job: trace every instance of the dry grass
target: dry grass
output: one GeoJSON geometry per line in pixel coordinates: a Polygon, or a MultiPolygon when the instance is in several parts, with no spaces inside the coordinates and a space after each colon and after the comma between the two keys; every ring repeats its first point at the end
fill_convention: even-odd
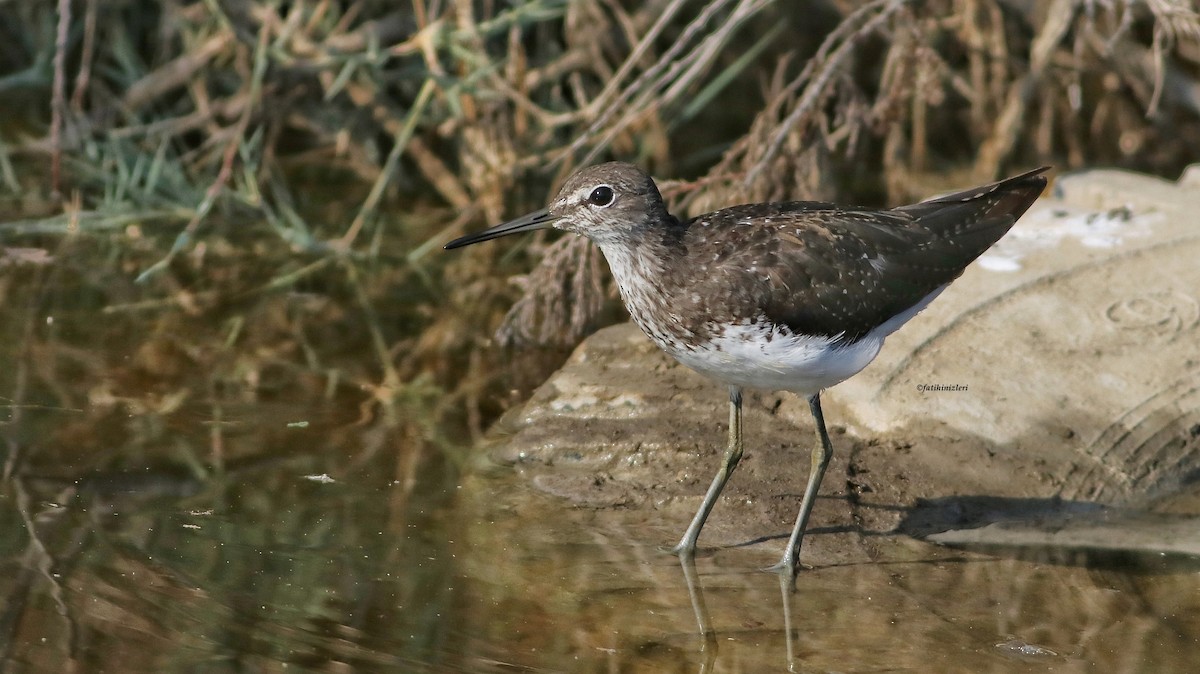
{"type": "MultiPolygon", "coordinates": [[[[0,244],[81,268],[81,249],[108,261],[88,273],[97,311],[141,317],[125,349],[144,349],[186,315],[208,324],[233,321],[238,331],[199,331],[177,344],[201,369],[217,362],[205,339],[239,347],[287,333],[286,346],[267,360],[352,385],[362,398],[363,418],[397,419],[411,403],[437,400],[434,418],[465,414],[474,433],[480,433],[506,380],[490,351],[497,326],[501,344],[567,346],[612,317],[613,295],[597,251],[576,240],[476,247],[451,256],[438,250],[449,237],[540,205],[553,186],[578,166],[609,157],[634,160],[658,174],[676,209],[693,213],[748,200],[837,197],[882,203],[920,196],[929,178],[957,170],[956,183],[987,179],[1018,165],[1048,162],[1066,168],[1102,162],[1173,173],[1200,153],[1196,73],[1200,71],[1200,28],[1195,3],[1182,0],[959,0],[778,3],[767,0],[661,0],[640,5],[601,0],[537,0],[521,3],[192,1],[65,2],[0,5],[0,91],[12,100],[0,138],[0,213],[0,244]],[[285,309],[299,295],[319,312],[285,309]],[[506,277],[538,260],[543,265],[513,282],[506,277]],[[338,349],[305,335],[329,332],[338,349]],[[370,364],[348,360],[347,353],[371,353],[370,364]]],[[[35,280],[12,272],[28,254],[2,256],[3,293],[35,280]]],[[[45,346],[36,330],[21,338],[27,350],[45,346]]],[[[234,357],[241,377],[255,367],[234,357]]]]}

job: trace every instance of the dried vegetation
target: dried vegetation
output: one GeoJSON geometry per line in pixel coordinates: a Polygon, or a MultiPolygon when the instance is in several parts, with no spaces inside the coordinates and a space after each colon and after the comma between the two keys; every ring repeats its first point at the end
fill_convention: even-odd
{"type": "Polygon", "coordinates": [[[2,333],[14,371],[0,376],[14,428],[26,403],[86,411],[80,429],[138,412],[167,417],[191,399],[217,410],[221,401],[300,391],[314,400],[343,398],[361,422],[406,420],[428,439],[449,414],[479,434],[514,375],[500,367],[494,344],[566,347],[615,314],[603,264],[595,250],[577,238],[479,246],[449,256],[438,249],[451,236],[538,206],[555,183],[578,166],[611,157],[639,162],[655,172],[678,211],[692,213],[747,200],[820,197],[882,202],[920,196],[939,178],[961,184],[1038,162],[1068,168],[1104,162],[1169,173],[1200,156],[1200,24],[1194,3],[1183,0],[901,0],[782,2],[739,0],[440,2],[209,0],[163,2],[65,0],[0,4],[0,90],[9,102],[0,131],[0,294],[6,317],[2,333]],[[507,277],[542,261],[528,276],[507,277]],[[103,343],[103,356],[83,349],[103,343]]]}

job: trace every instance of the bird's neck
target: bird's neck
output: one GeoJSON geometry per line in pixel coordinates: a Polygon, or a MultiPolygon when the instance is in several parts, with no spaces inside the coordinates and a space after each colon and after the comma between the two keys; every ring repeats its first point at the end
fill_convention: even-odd
{"type": "Polygon", "coordinates": [[[641,283],[662,277],[665,269],[664,259],[654,251],[645,246],[633,245],[623,242],[600,242],[599,246],[609,264],[612,273],[623,293],[630,283],[641,283]]]}
{"type": "Polygon", "coordinates": [[[681,240],[681,231],[678,222],[671,217],[670,221],[640,223],[636,226],[606,236],[593,238],[607,259],[615,279],[624,291],[629,282],[635,279],[651,280],[662,279],[667,271],[674,266],[674,260],[685,253],[681,240]]]}
{"type": "Polygon", "coordinates": [[[680,266],[673,261],[683,252],[677,237],[655,233],[631,240],[605,241],[597,242],[609,265],[623,300],[632,315],[637,319],[640,313],[645,315],[650,307],[668,305],[674,289],[678,284],[677,274],[680,266]]]}

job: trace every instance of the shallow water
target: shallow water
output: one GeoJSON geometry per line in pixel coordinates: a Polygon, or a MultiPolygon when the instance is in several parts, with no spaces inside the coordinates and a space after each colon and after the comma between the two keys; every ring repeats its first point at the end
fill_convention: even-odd
{"type": "MultiPolygon", "coordinates": [[[[578,671],[813,672],[944,671],[1191,672],[1200,653],[1200,567],[1192,557],[1051,550],[1028,544],[954,549],[885,533],[888,554],[873,562],[822,566],[801,572],[793,591],[760,569],[776,560],[778,540],[703,551],[693,568],[658,549],[674,541],[684,523],[635,507],[579,507],[535,490],[519,468],[489,465],[482,449],[463,449],[443,438],[466,437],[464,429],[428,427],[429,400],[394,405],[391,417],[365,404],[364,382],[332,381],[279,355],[301,314],[293,306],[236,308],[246,323],[210,314],[154,322],[102,310],[122,289],[60,279],[8,296],[0,318],[0,433],[5,477],[0,487],[0,670],[19,672],[191,672],[362,671],[449,672],[578,671]],[[200,339],[208,322],[217,336],[239,329],[224,347],[200,339]],[[251,329],[274,321],[282,326],[264,337],[251,329]]],[[[1199,499],[1182,497],[1172,513],[1195,514],[1199,499]]],[[[851,536],[816,525],[811,537],[851,536]]]]}
{"type": "MultiPolygon", "coordinates": [[[[705,553],[691,570],[642,539],[670,527],[637,513],[563,508],[559,501],[533,493],[503,469],[455,483],[438,480],[436,465],[406,482],[400,452],[382,452],[357,465],[343,457],[313,451],[231,467],[224,476],[199,479],[180,473],[149,470],[94,476],[82,486],[29,477],[9,481],[1,498],[5,652],[8,671],[776,671],[1192,671],[1200,633],[1196,562],[1156,557],[1098,558],[956,551],[908,540],[907,562],[837,566],[804,571],[792,592],[758,568],[772,562],[773,552],[753,546],[705,553]]],[[[320,447],[322,438],[300,435],[293,444],[320,447]]]]}

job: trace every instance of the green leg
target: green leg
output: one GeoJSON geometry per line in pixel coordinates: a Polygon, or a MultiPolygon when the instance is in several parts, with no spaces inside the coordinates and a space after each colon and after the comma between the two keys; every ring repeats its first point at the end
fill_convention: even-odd
{"type": "Polygon", "coordinates": [[[699,509],[679,542],[671,551],[683,557],[694,557],[698,537],[717,499],[741,458],[743,453],[741,422],[741,410],[742,398],[741,389],[737,387],[730,387],[729,398],[730,402],[729,413],[729,438],[722,465],[712,482],[699,509]]]}
{"type": "Polygon", "coordinates": [[[799,568],[799,554],[808,520],[824,475],[833,453],[832,446],[827,433],[818,393],[808,399],[815,423],[818,440],[811,453],[809,480],[797,518],[782,559],[770,569],[781,572],[787,572],[794,578],[799,568]]]}

